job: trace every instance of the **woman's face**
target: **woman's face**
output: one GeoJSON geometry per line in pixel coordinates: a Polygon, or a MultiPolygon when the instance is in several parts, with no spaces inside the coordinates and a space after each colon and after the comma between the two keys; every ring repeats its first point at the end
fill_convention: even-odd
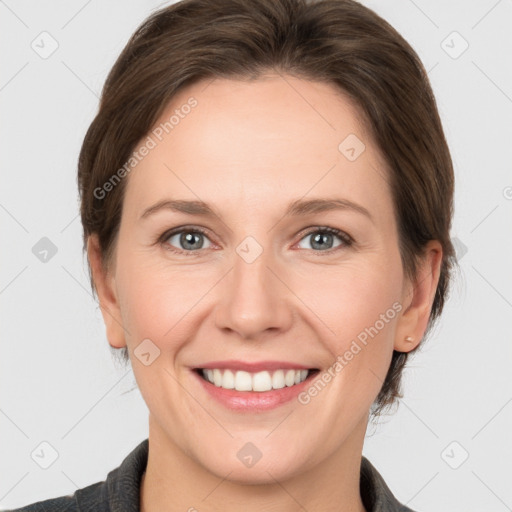
{"type": "Polygon", "coordinates": [[[136,380],[150,411],[150,435],[186,454],[195,463],[218,476],[242,482],[264,482],[296,475],[346,450],[361,450],[369,409],[383,383],[394,350],[410,351],[418,342],[403,346],[404,336],[421,337],[429,313],[414,311],[410,284],[404,278],[398,246],[397,228],[386,169],[373,141],[363,129],[357,109],[330,85],[270,75],[249,83],[224,79],[198,83],[179,92],[149,135],[139,146],[140,163],[129,173],[113,267],[107,281],[110,292],[100,292],[109,341],[115,347],[128,346],[136,380]],[[289,385],[307,372],[288,373],[294,369],[315,369],[302,384],[289,385]],[[197,369],[219,369],[210,373],[215,382],[209,384],[197,369]]]}

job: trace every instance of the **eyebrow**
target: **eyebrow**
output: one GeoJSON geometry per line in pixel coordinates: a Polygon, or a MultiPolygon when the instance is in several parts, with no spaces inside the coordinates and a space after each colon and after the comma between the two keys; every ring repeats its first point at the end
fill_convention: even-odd
{"type": "MultiPolygon", "coordinates": [[[[346,199],[337,199],[322,199],[296,200],[289,204],[285,212],[284,217],[297,216],[303,216],[336,210],[346,210],[358,212],[369,218],[370,221],[375,222],[369,211],[365,207],[346,199]]],[[[208,217],[218,217],[211,206],[203,201],[187,200],[176,200],[166,199],[160,201],[144,210],[139,219],[143,219],[161,210],[169,210],[191,215],[198,215],[208,217]]]]}

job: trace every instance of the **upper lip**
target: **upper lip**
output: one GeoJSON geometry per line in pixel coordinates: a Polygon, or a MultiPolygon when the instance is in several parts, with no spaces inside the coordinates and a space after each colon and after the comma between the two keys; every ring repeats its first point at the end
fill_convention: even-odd
{"type": "Polygon", "coordinates": [[[282,361],[265,361],[249,362],[237,360],[224,360],[222,361],[215,361],[202,364],[195,367],[195,369],[227,369],[245,371],[252,373],[262,371],[269,371],[283,369],[312,369],[312,366],[306,366],[301,364],[282,361]]]}

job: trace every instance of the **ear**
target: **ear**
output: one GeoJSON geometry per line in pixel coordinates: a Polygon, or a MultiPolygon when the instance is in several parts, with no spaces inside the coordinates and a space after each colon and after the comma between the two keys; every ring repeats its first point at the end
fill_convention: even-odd
{"type": "Polygon", "coordinates": [[[403,312],[397,324],[396,337],[394,345],[394,349],[399,352],[410,352],[418,346],[426,330],[439,279],[442,260],[442,246],[438,240],[430,240],[427,245],[418,267],[417,278],[413,284],[409,279],[405,282],[402,295],[403,312]]]}
{"type": "Polygon", "coordinates": [[[95,233],[89,236],[87,243],[87,253],[98,298],[101,311],[106,328],[106,334],[110,345],[115,348],[121,348],[126,346],[125,336],[115,283],[115,277],[104,267],[102,262],[98,236],[95,233]]]}

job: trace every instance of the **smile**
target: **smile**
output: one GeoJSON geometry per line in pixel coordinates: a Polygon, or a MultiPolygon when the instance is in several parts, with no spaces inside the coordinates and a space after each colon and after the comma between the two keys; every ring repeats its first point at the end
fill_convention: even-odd
{"type": "Polygon", "coordinates": [[[209,368],[197,367],[191,371],[200,387],[206,395],[225,408],[242,413],[261,413],[293,402],[297,397],[311,382],[319,373],[319,369],[298,368],[289,364],[287,369],[282,367],[287,365],[276,362],[252,364],[232,364],[219,362],[215,364],[208,364],[209,368]],[[262,369],[266,366],[266,370],[262,369]]]}
{"type": "Polygon", "coordinates": [[[272,371],[261,371],[254,373],[245,371],[226,369],[216,369],[200,369],[201,375],[208,381],[218,387],[229,390],[244,391],[262,392],[290,387],[304,382],[313,370],[301,369],[279,369],[272,371]]]}

